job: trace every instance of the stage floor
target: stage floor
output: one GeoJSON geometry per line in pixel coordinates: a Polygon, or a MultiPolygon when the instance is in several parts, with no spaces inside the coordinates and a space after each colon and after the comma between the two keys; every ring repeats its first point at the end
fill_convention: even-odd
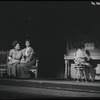
{"type": "Polygon", "coordinates": [[[40,88],[55,89],[62,90],[77,91],[92,92],[100,93],[100,81],[96,81],[92,82],[93,81],[84,82],[86,81],[82,82],[79,82],[71,80],[59,80],[55,79],[57,80],[52,79],[54,80],[48,79],[43,80],[45,79],[33,79],[35,78],[31,79],[12,79],[0,78],[0,85],[5,85],[18,86],[22,86],[31,87],[40,88]]]}
{"type": "Polygon", "coordinates": [[[84,80],[83,82],[79,81],[79,82],[72,80],[58,79],[37,79],[33,78],[29,79],[16,79],[12,78],[14,79],[0,78],[0,80],[1,82],[2,81],[1,83],[0,81],[0,84],[3,82],[4,81],[9,82],[13,82],[11,81],[16,82],[20,82],[33,83],[48,83],[57,84],[61,84],[64,85],[62,84],[68,85],[66,84],[74,85],[78,85],[91,86],[100,86],[100,80],[96,80],[92,82],[92,81],[85,82],[84,80]]]}
{"type": "Polygon", "coordinates": [[[100,97],[100,81],[96,81],[92,82],[90,81],[86,83],[87,82],[78,82],[70,80],[71,81],[65,80],[56,80],[52,79],[54,80],[48,79],[12,79],[0,78],[0,94],[2,95],[1,97],[7,96],[10,97],[23,97],[21,96],[26,97],[36,97],[40,96],[41,97],[50,97],[48,96],[53,97],[53,96],[56,97],[100,97]]]}

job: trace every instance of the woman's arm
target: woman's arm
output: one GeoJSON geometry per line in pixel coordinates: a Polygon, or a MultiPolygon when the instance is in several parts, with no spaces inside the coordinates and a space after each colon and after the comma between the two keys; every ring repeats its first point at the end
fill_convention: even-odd
{"type": "Polygon", "coordinates": [[[34,52],[32,47],[29,53],[29,57],[28,58],[30,62],[31,59],[34,52]]]}
{"type": "Polygon", "coordinates": [[[14,58],[13,57],[13,52],[14,54],[13,50],[10,50],[8,58],[8,64],[19,63],[19,60],[14,58]]]}
{"type": "Polygon", "coordinates": [[[12,57],[12,51],[11,49],[8,56],[8,60],[11,60],[9,61],[13,60],[12,57]]]}
{"type": "Polygon", "coordinates": [[[31,60],[34,50],[33,52],[33,48],[31,48],[27,51],[27,55],[26,56],[24,51],[23,57],[25,57],[20,61],[25,63],[31,60]]]}
{"type": "Polygon", "coordinates": [[[90,63],[86,62],[84,63],[80,63],[83,65],[85,65],[89,67],[93,67],[92,66],[90,63]]]}

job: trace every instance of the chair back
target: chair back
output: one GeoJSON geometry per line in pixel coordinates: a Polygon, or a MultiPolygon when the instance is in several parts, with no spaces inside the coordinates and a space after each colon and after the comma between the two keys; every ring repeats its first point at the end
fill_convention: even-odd
{"type": "Polygon", "coordinates": [[[6,68],[7,67],[8,57],[8,51],[0,51],[0,68],[6,68]]]}

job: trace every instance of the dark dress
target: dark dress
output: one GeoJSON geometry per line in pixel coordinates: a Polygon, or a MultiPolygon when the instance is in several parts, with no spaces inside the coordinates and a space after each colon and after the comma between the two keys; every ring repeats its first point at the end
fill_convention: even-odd
{"type": "Polygon", "coordinates": [[[27,56],[25,55],[26,49],[26,48],[22,50],[22,56],[23,54],[22,60],[21,60],[19,65],[17,67],[17,78],[30,78],[30,71],[29,70],[31,66],[35,63],[35,59],[31,59],[34,52],[32,48],[30,47],[28,51],[26,52],[28,52],[27,56]]]}
{"type": "Polygon", "coordinates": [[[30,78],[31,75],[29,70],[31,66],[35,63],[35,60],[32,61],[24,63],[20,63],[19,67],[18,65],[17,68],[17,78],[30,78]]]}
{"type": "Polygon", "coordinates": [[[92,66],[86,66],[86,73],[87,79],[92,80],[92,81],[95,80],[95,76],[96,72],[95,68],[97,67],[97,64],[91,57],[89,61],[86,62],[88,63],[92,66]]]}

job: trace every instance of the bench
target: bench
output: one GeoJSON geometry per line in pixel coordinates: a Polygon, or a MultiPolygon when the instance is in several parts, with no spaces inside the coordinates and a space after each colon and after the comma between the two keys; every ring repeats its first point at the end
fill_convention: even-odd
{"type": "Polygon", "coordinates": [[[6,73],[7,73],[7,66],[8,58],[7,60],[8,55],[8,51],[0,51],[0,77],[3,77],[3,74],[6,73]]]}
{"type": "MultiPolygon", "coordinates": [[[[3,77],[3,74],[6,73],[7,73],[7,66],[8,58],[7,60],[9,52],[7,51],[0,51],[0,77],[3,77]]],[[[29,70],[30,71],[35,74],[35,78],[39,77],[38,76],[38,61],[40,60],[36,60],[35,66],[34,64],[29,70]]]]}

